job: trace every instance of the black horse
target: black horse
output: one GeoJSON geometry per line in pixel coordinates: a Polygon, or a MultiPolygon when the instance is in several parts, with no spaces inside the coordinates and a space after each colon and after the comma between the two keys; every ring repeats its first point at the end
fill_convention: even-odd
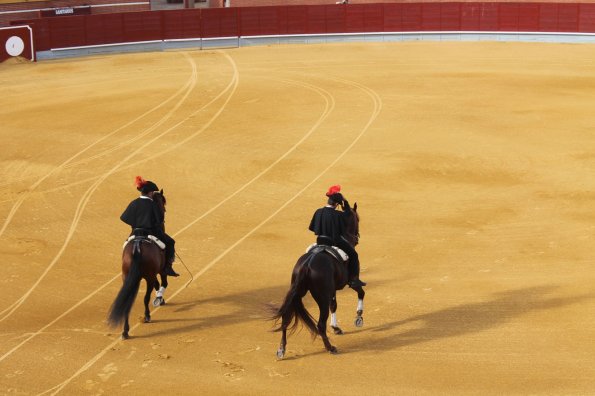
{"type": "MultiPolygon", "coordinates": [[[[344,334],[337,324],[336,317],[337,302],[336,297],[336,291],[344,288],[348,281],[348,270],[345,262],[322,247],[317,247],[299,258],[293,270],[290,288],[281,307],[276,309],[272,319],[281,324],[274,331],[282,331],[281,343],[276,355],[280,360],[286,353],[287,329],[291,332],[295,331],[300,320],[305,324],[314,337],[320,335],[327,351],[331,353],[337,353],[337,348],[331,344],[326,333],[326,326],[330,308],[331,316],[331,326],[336,334],[344,334]],[[320,313],[317,325],[312,316],[303,305],[302,299],[309,290],[318,305],[320,313]]],[[[345,207],[347,214],[345,239],[354,247],[358,244],[359,236],[359,215],[357,211],[357,202],[352,209],[345,207]]],[[[363,324],[363,301],[365,293],[363,288],[359,287],[354,290],[358,293],[358,304],[355,325],[360,328],[363,324]]]]}
{"type": "MultiPolygon", "coordinates": [[[[141,232],[139,236],[130,239],[124,247],[122,258],[122,267],[123,285],[111,307],[108,318],[108,323],[112,326],[116,326],[124,322],[124,326],[122,334],[123,339],[129,339],[129,314],[139,289],[141,279],[145,279],[147,288],[144,299],[145,311],[145,324],[151,321],[149,306],[149,300],[153,289],[157,290],[157,296],[152,305],[157,306],[165,304],[163,294],[168,285],[167,276],[165,272],[165,252],[154,240],[141,232]],[[162,284],[161,288],[156,274],[161,276],[162,284]]],[[[153,198],[162,214],[161,218],[164,218],[166,200],[162,190],[153,194],[153,198]]],[[[162,230],[165,227],[161,223],[162,230]]]]}

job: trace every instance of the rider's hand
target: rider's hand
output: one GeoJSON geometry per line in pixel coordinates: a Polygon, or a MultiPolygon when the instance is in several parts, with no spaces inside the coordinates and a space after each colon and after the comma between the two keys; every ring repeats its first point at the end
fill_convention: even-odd
{"type": "Polygon", "coordinates": [[[349,205],[349,202],[345,199],[343,199],[343,201],[342,206],[343,210],[349,210],[351,209],[349,205]]]}

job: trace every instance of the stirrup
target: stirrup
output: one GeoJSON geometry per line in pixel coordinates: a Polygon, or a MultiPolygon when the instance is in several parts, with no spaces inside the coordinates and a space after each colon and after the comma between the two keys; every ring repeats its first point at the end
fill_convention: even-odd
{"type": "Polygon", "coordinates": [[[349,287],[353,288],[362,287],[367,285],[367,283],[362,281],[358,278],[354,279],[353,279],[348,282],[349,287]]]}
{"type": "Polygon", "coordinates": [[[168,266],[165,271],[167,276],[177,277],[180,275],[174,271],[172,266],[168,266]]]}

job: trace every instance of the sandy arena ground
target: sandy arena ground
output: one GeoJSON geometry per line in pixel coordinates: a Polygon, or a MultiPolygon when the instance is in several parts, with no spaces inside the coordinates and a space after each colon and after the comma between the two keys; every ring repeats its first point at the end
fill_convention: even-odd
{"type": "Polygon", "coordinates": [[[595,49],[592,45],[414,42],[262,47],[224,50],[131,54],[31,63],[8,62],[0,65],[0,186],[0,257],[2,264],[0,315],[0,394],[192,394],[196,395],[595,394],[595,279],[593,243],[595,232],[595,49]],[[362,278],[368,282],[363,328],[353,327],[357,297],[350,289],[339,292],[339,323],[347,334],[330,338],[341,354],[329,355],[305,330],[289,338],[287,359],[278,362],[275,355],[280,337],[266,319],[266,303],[280,303],[287,291],[292,265],[314,238],[307,229],[313,210],[324,204],[327,187],[340,182],[349,201],[358,202],[361,219],[362,278]],[[128,228],[118,218],[128,202],[137,196],[132,180],[139,174],[163,187],[168,200],[167,228],[194,280],[179,261],[175,266],[182,276],[171,281],[163,308],[153,309],[153,323],[141,324],[142,299],[138,296],[133,310],[131,340],[119,341],[120,330],[106,327],[106,313],[120,286],[120,253],[128,228]]]}

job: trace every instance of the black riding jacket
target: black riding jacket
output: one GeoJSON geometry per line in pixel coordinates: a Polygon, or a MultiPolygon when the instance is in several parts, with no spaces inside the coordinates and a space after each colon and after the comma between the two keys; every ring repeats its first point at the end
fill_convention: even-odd
{"type": "Polygon", "coordinates": [[[335,245],[340,244],[341,236],[345,234],[346,227],[344,215],[346,213],[335,210],[333,207],[326,206],[316,210],[312,218],[309,228],[312,231],[318,236],[325,236],[331,238],[331,239],[335,245]]]}
{"type": "Polygon", "coordinates": [[[120,218],[123,222],[131,226],[132,229],[139,228],[145,229],[157,236],[161,234],[162,232],[161,224],[163,223],[163,219],[158,208],[156,203],[151,199],[139,197],[131,202],[122,214],[120,218]]]}

